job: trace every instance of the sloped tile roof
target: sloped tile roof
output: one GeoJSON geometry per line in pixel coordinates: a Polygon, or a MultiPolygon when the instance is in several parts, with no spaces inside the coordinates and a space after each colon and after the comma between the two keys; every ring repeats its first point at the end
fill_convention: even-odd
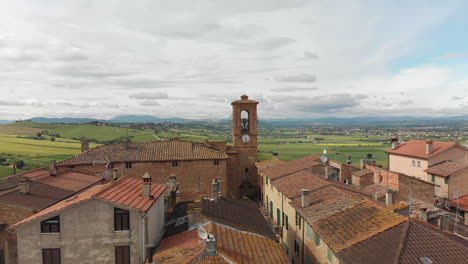
{"type": "Polygon", "coordinates": [[[463,211],[468,212],[468,194],[461,196],[455,199],[449,201],[449,203],[451,206],[458,207],[463,210],[463,211]]]}
{"type": "Polygon", "coordinates": [[[288,175],[311,167],[321,165],[316,161],[320,159],[320,156],[316,155],[312,155],[303,158],[283,163],[277,165],[272,167],[260,170],[261,173],[267,176],[270,180],[274,180],[280,177],[288,175]]]}
{"type": "Polygon", "coordinates": [[[345,210],[363,202],[363,200],[353,196],[349,193],[334,186],[331,185],[324,188],[311,192],[309,196],[310,205],[306,207],[301,207],[302,202],[301,198],[293,199],[290,203],[309,224],[313,224],[320,220],[325,219],[345,210]]]}
{"type": "Polygon", "coordinates": [[[382,232],[341,251],[336,254],[341,263],[348,264],[354,263],[371,264],[377,263],[382,264],[392,264],[396,263],[409,264],[422,264],[420,257],[427,257],[434,263],[442,263],[459,264],[466,263],[466,256],[468,256],[468,241],[462,239],[452,234],[446,232],[442,232],[433,226],[415,219],[411,219],[382,232]]]}
{"type": "Polygon", "coordinates": [[[392,149],[386,150],[387,153],[407,156],[420,158],[425,159],[432,157],[441,153],[451,148],[458,147],[464,148],[462,146],[456,143],[451,142],[447,142],[433,141],[433,151],[430,155],[426,154],[426,140],[410,140],[398,146],[398,148],[394,150],[392,149]]]}
{"type": "MultiPolygon", "coordinates": [[[[249,264],[254,263],[277,264],[290,263],[287,257],[278,243],[273,240],[244,231],[214,223],[209,223],[203,227],[216,238],[216,249],[219,255],[226,259],[231,263],[249,264]]],[[[175,263],[180,264],[190,263],[198,258],[203,252],[205,247],[200,244],[196,228],[162,240],[153,258],[153,261],[163,264],[175,263]]],[[[213,263],[211,262],[201,262],[204,263],[213,263]]]]}
{"type": "Polygon", "coordinates": [[[24,207],[39,211],[72,195],[76,192],[73,191],[56,187],[46,184],[38,182],[31,182],[29,192],[28,194],[22,194],[17,190],[5,194],[0,197],[0,203],[24,207]]]}
{"type": "Polygon", "coordinates": [[[444,162],[431,166],[427,169],[424,171],[428,173],[428,174],[432,174],[444,177],[448,177],[454,173],[468,168],[468,165],[466,164],[459,163],[450,161],[444,161],[444,162]]]}
{"type": "Polygon", "coordinates": [[[40,178],[46,176],[50,176],[50,171],[49,169],[44,167],[45,168],[40,168],[24,172],[18,174],[20,175],[28,178],[33,180],[36,178],[40,178]]]}
{"type": "Polygon", "coordinates": [[[223,198],[215,200],[205,199],[201,200],[201,208],[202,206],[201,214],[213,221],[230,226],[243,230],[252,232],[266,237],[275,240],[277,239],[275,235],[255,202],[249,201],[225,199],[223,198]]]}
{"type": "Polygon", "coordinates": [[[278,189],[282,193],[291,199],[301,195],[301,189],[309,189],[310,191],[314,190],[330,185],[331,183],[317,175],[312,174],[306,171],[300,171],[284,177],[283,177],[271,182],[272,185],[278,189]]]}
{"type": "Polygon", "coordinates": [[[263,169],[271,167],[282,163],[287,162],[274,157],[272,158],[258,162],[255,163],[257,169],[263,169]]]}
{"type": "Polygon", "coordinates": [[[126,177],[119,180],[102,191],[96,195],[96,197],[104,200],[135,208],[142,211],[147,211],[159,197],[163,194],[167,187],[166,185],[152,183],[151,194],[154,198],[152,199],[146,198],[142,196],[142,180],[130,177],[126,177]]]}
{"type": "Polygon", "coordinates": [[[82,164],[106,164],[108,161],[113,162],[150,161],[170,161],[193,160],[222,159],[230,159],[225,153],[192,142],[184,141],[163,141],[161,142],[128,143],[128,148],[126,143],[99,146],[73,157],[57,163],[57,166],[66,166],[82,164]]]}
{"type": "Polygon", "coordinates": [[[103,179],[97,176],[85,173],[71,171],[57,176],[49,176],[36,181],[42,183],[52,186],[76,192],[80,191],[94,184],[100,183],[103,179]]]}
{"type": "Polygon", "coordinates": [[[97,193],[110,185],[112,183],[107,183],[109,184],[95,186],[88,190],[78,194],[70,198],[66,199],[47,208],[27,218],[26,218],[10,227],[11,228],[15,228],[20,225],[31,221],[37,219],[42,218],[51,214],[59,211],[63,209],[79,203],[90,199],[97,193]]]}
{"type": "Polygon", "coordinates": [[[194,264],[219,264],[230,263],[224,257],[219,255],[211,256],[204,255],[194,262],[194,264]]]}
{"type": "Polygon", "coordinates": [[[317,231],[320,236],[334,252],[340,251],[377,234],[384,231],[405,221],[407,218],[400,215],[389,211],[384,208],[379,206],[372,202],[364,200],[364,201],[332,216],[318,221],[312,224],[313,228],[317,231]]]}

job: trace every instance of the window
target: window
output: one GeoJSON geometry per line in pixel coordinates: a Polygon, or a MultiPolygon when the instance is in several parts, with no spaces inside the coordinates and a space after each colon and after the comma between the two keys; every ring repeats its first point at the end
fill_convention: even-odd
{"type": "Polygon", "coordinates": [[[314,242],[316,246],[319,246],[320,244],[320,238],[317,232],[314,232],[314,242]]]}
{"type": "Polygon", "coordinates": [[[299,256],[299,245],[295,239],[294,241],[294,252],[296,256],[299,256]]]}
{"type": "Polygon", "coordinates": [[[42,249],[42,254],[43,264],[60,264],[61,262],[61,255],[60,248],[46,248],[42,249]]]}
{"type": "Polygon", "coordinates": [[[59,216],[55,216],[55,217],[50,218],[41,222],[41,233],[60,233],[60,218],[59,216]]]}
{"type": "Polygon", "coordinates": [[[270,217],[273,218],[273,201],[270,201],[270,217]]]}
{"type": "Polygon", "coordinates": [[[268,177],[265,176],[265,184],[268,185],[268,177]]]}
{"type": "Polygon", "coordinates": [[[245,168],[245,169],[246,174],[249,170],[248,168],[245,168]]]}
{"type": "Polygon", "coordinates": [[[296,227],[297,225],[300,230],[301,228],[301,220],[300,216],[296,211],[295,217],[295,221],[296,227]]]}
{"type": "Polygon", "coordinates": [[[132,163],[130,162],[126,162],[126,167],[127,169],[132,168],[132,163]]]}
{"type": "Polygon", "coordinates": [[[421,161],[417,161],[417,167],[421,167],[421,161]]]}
{"type": "Polygon", "coordinates": [[[122,209],[118,208],[114,208],[114,231],[122,231],[129,230],[129,211],[127,210],[122,209]]]}
{"type": "Polygon", "coordinates": [[[311,226],[307,224],[307,232],[306,230],[307,240],[309,241],[311,240],[312,230],[311,226]]]}
{"type": "Polygon", "coordinates": [[[277,209],[277,224],[280,225],[281,225],[281,211],[278,207],[277,209]]]}
{"type": "Polygon", "coordinates": [[[220,164],[219,160],[214,160],[214,165],[217,166],[220,164]]]}
{"type": "Polygon", "coordinates": [[[332,261],[333,253],[331,249],[329,247],[327,253],[327,258],[330,263],[332,261]]]}
{"type": "Polygon", "coordinates": [[[415,167],[416,165],[416,161],[414,160],[412,160],[412,166],[415,167]]]}
{"type": "Polygon", "coordinates": [[[435,182],[435,175],[432,175],[432,180],[431,178],[432,182],[435,182]]]}
{"type": "Polygon", "coordinates": [[[448,177],[444,179],[444,183],[447,184],[449,183],[449,178],[448,177]]]}
{"type": "Polygon", "coordinates": [[[115,263],[118,264],[130,264],[130,247],[128,246],[116,246],[115,249],[115,263]]]}
{"type": "Polygon", "coordinates": [[[172,167],[178,167],[178,161],[173,161],[172,163],[172,167]]]}
{"type": "Polygon", "coordinates": [[[285,226],[285,229],[288,230],[288,215],[285,215],[283,222],[285,226]]]}

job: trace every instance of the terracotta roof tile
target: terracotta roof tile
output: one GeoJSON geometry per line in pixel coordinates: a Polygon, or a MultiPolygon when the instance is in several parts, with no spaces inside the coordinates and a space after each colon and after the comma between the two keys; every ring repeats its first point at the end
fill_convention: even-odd
{"type": "Polygon", "coordinates": [[[73,191],[75,192],[80,191],[94,184],[100,183],[103,179],[97,176],[85,173],[71,171],[57,176],[49,176],[36,181],[42,183],[55,187],[73,191]]]}
{"type": "Polygon", "coordinates": [[[280,177],[288,175],[311,167],[321,165],[316,161],[320,159],[320,156],[316,155],[312,155],[303,158],[283,163],[277,165],[272,167],[260,170],[261,173],[267,176],[270,180],[274,180],[280,177]]]}
{"type": "Polygon", "coordinates": [[[53,204],[74,194],[74,191],[68,190],[61,188],[56,187],[46,184],[32,181],[30,184],[30,189],[28,194],[23,194],[16,190],[0,196],[0,203],[25,207],[38,211],[43,209],[53,204]]]}
{"type": "Polygon", "coordinates": [[[255,163],[257,169],[263,169],[271,167],[285,162],[287,161],[284,161],[277,158],[271,158],[266,160],[265,160],[255,163]]]}
{"type": "Polygon", "coordinates": [[[364,201],[332,216],[318,221],[312,224],[313,228],[318,232],[320,236],[335,253],[386,230],[405,221],[407,218],[395,213],[389,211],[384,208],[379,206],[372,202],[364,200],[364,201]]]}
{"type": "MultiPolygon", "coordinates": [[[[216,247],[218,254],[232,263],[250,264],[251,263],[266,263],[270,264],[281,263],[290,263],[287,257],[278,243],[273,240],[247,232],[213,223],[204,226],[207,231],[215,236],[216,240],[216,247]]],[[[162,264],[175,263],[181,264],[190,263],[195,260],[204,251],[204,247],[200,247],[199,239],[195,229],[162,240],[153,259],[155,261],[162,264]],[[180,252],[189,252],[183,254],[180,252]]],[[[211,262],[201,262],[205,264],[211,262]]]]}
{"type": "Polygon", "coordinates": [[[468,254],[468,242],[452,234],[440,231],[436,228],[428,224],[417,220],[411,219],[382,232],[370,238],[355,244],[348,248],[341,251],[336,254],[341,263],[348,264],[354,263],[371,264],[377,263],[384,264],[392,264],[396,263],[409,264],[422,264],[420,257],[427,257],[434,263],[448,263],[459,264],[466,263],[466,257],[468,254]]]}
{"type": "Polygon", "coordinates": [[[225,153],[192,142],[182,141],[164,141],[162,142],[130,143],[129,142],[128,147],[125,143],[99,146],[73,157],[57,163],[58,166],[65,166],[81,164],[104,164],[108,162],[143,161],[168,161],[195,160],[218,159],[230,159],[225,153]]]}
{"type": "Polygon", "coordinates": [[[301,189],[308,189],[312,191],[332,184],[331,183],[317,175],[312,174],[306,171],[300,171],[287,176],[283,177],[271,182],[271,184],[275,187],[282,193],[291,199],[301,195],[301,189]]]}
{"type": "Polygon", "coordinates": [[[165,185],[152,183],[151,194],[155,199],[144,198],[142,195],[142,180],[134,178],[128,177],[119,180],[102,191],[95,196],[101,199],[131,207],[143,211],[147,211],[152,205],[164,192],[168,187],[165,185]]]}
{"type": "Polygon", "coordinates": [[[433,141],[433,151],[430,155],[426,154],[426,140],[410,140],[398,146],[398,148],[394,150],[392,149],[386,150],[387,153],[401,155],[421,158],[426,159],[436,155],[454,147],[459,147],[464,148],[456,143],[451,142],[447,142],[433,141]]]}
{"type": "Polygon", "coordinates": [[[468,212],[468,194],[461,196],[455,199],[449,201],[449,204],[452,206],[457,207],[461,209],[466,212],[468,212]]]}
{"type": "Polygon", "coordinates": [[[431,166],[427,169],[424,171],[428,173],[428,174],[432,174],[444,177],[448,177],[454,173],[468,168],[468,165],[450,161],[444,161],[444,162],[431,166]]]}

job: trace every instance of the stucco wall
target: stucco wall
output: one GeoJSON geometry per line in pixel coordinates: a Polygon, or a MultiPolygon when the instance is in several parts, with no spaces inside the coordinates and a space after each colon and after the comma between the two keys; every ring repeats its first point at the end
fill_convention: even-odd
{"type": "MultiPolygon", "coordinates": [[[[68,208],[60,213],[60,233],[52,234],[40,234],[40,221],[36,220],[25,224],[19,227],[17,232],[18,236],[18,250],[20,263],[40,263],[43,248],[61,248],[62,263],[66,264],[71,263],[115,263],[115,246],[130,246],[131,260],[132,263],[142,263],[143,259],[142,252],[141,221],[142,213],[136,210],[118,206],[115,206],[130,210],[130,231],[113,231],[114,227],[114,205],[98,200],[93,199],[68,208]]],[[[154,224],[155,219],[149,216],[150,230],[157,228],[161,225],[159,220],[154,224]]],[[[151,209],[149,215],[153,216],[156,212],[151,209]]],[[[156,234],[157,232],[150,231],[156,234]]]]}
{"type": "Polygon", "coordinates": [[[410,157],[395,155],[389,154],[389,171],[399,172],[407,175],[416,177],[424,180],[429,181],[427,174],[424,170],[428,169],[428,162],[427,160],[410,157]],[[420,161],[421,165],[420,167],[416,166],[418,161],[420,161]],[[415,166],[411,165],[413,160],[415,161],[415,166]]]}
{"type": "Polygon", "coordinates": [[[456,147],[439,154],[429,160],[429,166],[448,160],[461,163],[468,164],[468,151],[463,149],[459,147],[456,147]]]}

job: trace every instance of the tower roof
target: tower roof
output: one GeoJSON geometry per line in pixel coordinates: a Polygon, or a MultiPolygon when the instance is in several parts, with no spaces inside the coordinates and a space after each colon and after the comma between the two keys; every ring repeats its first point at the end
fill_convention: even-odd
{"type": "Polygon", "coordinates": [[[241,95],[241,99],[239,100],[237,100],[231,103],[231,105],[236,104],[258,104],[258,102],[254,100],[250,100],[247,95],[241,95]]]}

